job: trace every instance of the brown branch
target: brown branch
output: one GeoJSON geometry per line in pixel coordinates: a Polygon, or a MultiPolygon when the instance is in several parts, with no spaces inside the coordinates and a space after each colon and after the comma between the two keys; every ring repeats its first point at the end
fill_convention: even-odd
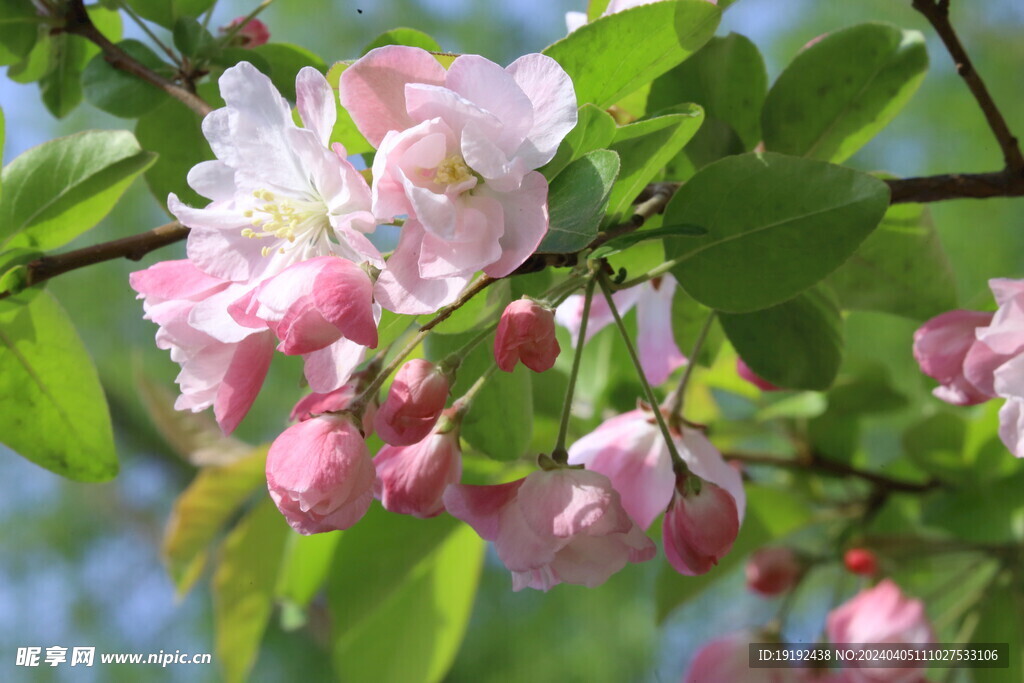
{"type": "Polygon", "coordinates": [[[1007,169],[999,172],[971,174],[954,174],[887,180],[891,193],[891,203],[928,203],[956,199],[984,199],[998,197],[1017,197],[1024,196],[1024,172],[1007,169]]]}
{"type": "MultiPolygon", "coordinates": [[[[184,239],[189,234],[189,229],[177,222],[172,222],[143,233],[112,241],[89,246],[62,254],[42,257],[26,264],[26,277],[25,286],[32,286],[66,272],[101,262],[122,258],[137,261],[151,251],[184,239]]],[[[10,297],[12,292],[0,292],[0,299],[10,297]]]]}
{"type": "Polygon", "coordinates": [[[188,88],[182,86],[156,73],[136,60],[110,41],[98,30],[89,17],[82,0],[70,0],[66,11],[63,31],[84,37],[94,43],[102,50],[105,60],[115,68],[137,77],[164,91],[190,108],[203,118],[212,111],[212,107],[188,88]]]}
{"type": "Polygon", "coordinates": [[[877,473],[857,468],[850,465],[815,454],[806,457],[790,458],[764,454],[738,453],[724,453],[724,458],[744,463],[760,464],[793,469],[801,469],[829,476],[858,478],[868,482],[878,489],[887,492],[923,493],[940,487],[942,483],[936,480],[920,483],[891,478],[877,473]]]}
{"type": "Polygon", "coordinates": [[[1020,173],[1024,170],[1024,159],[1017,139],[1011,132],[1003,116],[996,105],[984,82],[973,65],[949,20],[949,0],[913,0],[912,6],[927,19],[940,37],[954,61],[958,73],[963,79],[977,101],[1002,151],[1006,168],[1020,173]]]}

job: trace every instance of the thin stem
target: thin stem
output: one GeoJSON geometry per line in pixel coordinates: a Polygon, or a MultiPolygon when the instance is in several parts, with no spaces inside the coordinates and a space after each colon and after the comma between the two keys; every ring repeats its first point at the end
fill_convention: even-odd
{"type": "Polygon", "coordinates": [[[853,467],[844,463],[812,454],[803,458],[790,458],[771,455],[733,452],[723,454],[726,459],[745,463],[766,465],[786,468],[810,470],[820,474],[842,477],[850,476],[862,479],[887,492],[923,493],[942,487],[941,481],[933,480],[921,483],[904,481],[853,467]]]}
{"type": "Polygon", "coordinates": [[[615,286],[616,291],[627,289],[644,283],[663,275],[680,263],[689,258],[690,254],[685,255],[665,262],[653,268],[643,275],[637,277],[615,286]]]}
{"type": "Polygon", "coordinates": [[[475,397],[497,369],[496,365],[492,364],[485,370],[469,389],[458,399],[453,403],[451,407],[454,411],[457,420],[461,419],[469,409],[475,397]]]}
{"type": "Polygon", "coordinates": [[[441,363],[442,368],[447,372],[455,372],[464,360],[476,347],[481,342],[493,333],[499,324],[495,322],[488,325],[469,341],[461,347],[447,356],[441,363]]]}
{"type": "Polygon", "coordinates": [[[683,375],[677,387],[669,399],[669,418],[670,422],[681,420],[685,397],[686,389],[691,378],[700,353],[716,317],[716,312],[712,310],[708,315],[696,339],[683,375]]]}
{"type": "Polygon", "coordinates": [[[599,282],[602,292],[611,311],[614,321],[627,349],[629,355],[637,372],[638,377],[654,413],[672,459],[675,471],[681,473],[687,470],[685,463],[677,451],[671,432],[662,412],[654,392],[647,379],[634,346],[613,299],[611,289],[605,276],[602,272],[599,276],[599,282]]]}
{"type": "Polygon", "coordinates": [[[592,275],[586,285],[583,311],[580,329],[578,335],[577,344],[563,406],[558,435],[556,443],[551,455],[552,460],[560,464],[566,464],[568,460],[568,454],[565,445],[567,437],[572,402],[582,357],[596,280],[596,276],[592,275]]]}
{"type": "Polygon", "coordinates": [[[175,53],[153,33],[147,25],[131,8],[127,3],[122,0],[118,0],[118,7],[126,13],[146,34],[174,63],[180,67],[182,66],[181,58],[175,53]]]}

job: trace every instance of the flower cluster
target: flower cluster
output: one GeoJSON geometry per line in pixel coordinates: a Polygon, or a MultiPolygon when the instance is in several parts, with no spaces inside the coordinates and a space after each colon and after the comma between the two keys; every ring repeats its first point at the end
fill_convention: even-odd
{"type": "Polygon", "coordinates": [[[1024,457],[1024,280],[994,279],[989,282],[998,308],[995,313],[961,310],[954,310],[932,318],[915,332],[913,350],[921,371],[940,382],[933,392],[936,397],[950,404],[962,406],[978,404],[994,398],[1001,398],[1006,400],[1000,411],[1000,436],[1007,448],[1017,457],[1024,457]]]}

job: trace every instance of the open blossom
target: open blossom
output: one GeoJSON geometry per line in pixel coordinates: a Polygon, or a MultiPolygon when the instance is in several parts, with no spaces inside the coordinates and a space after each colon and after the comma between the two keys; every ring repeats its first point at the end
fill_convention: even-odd
{"type": "Polygon", "coordinates": [[[805,565],[792,549],[782,546],[760,548],[752,554],[746,566],[746,582],[749,589],[763,596],[770,597],[788,592],[797,582],[803,573],[805,565]]]}
{"type": "Polygon", "coordinates": [[[955,310],[944,313],[929,320],[915,332],[913,350],[915,358],[923,372],[937,380],[941,384],[932,391],[936,397],[954,405],[970,405],[980,403],[990,399],[992,395],[975,386],[965,375],[965,360],[974,345],[986,346],[976,338],[976,330],[988,325],[992,320],[994,314],[967,310],[955,310]]]}
{"type": "Polygon", "coordinates": [[[710,482],[702,482],[698,491],[690,487],[689,476],[681,476],[663,522],[662,533],[666,557],[671,565],[682,574],[690,576],[704,574],[729,552],[738,534],[740,522],[735,499],[725,490],[710,482]]]}
{"type": "MultiPolygon", "coordinates": [[[[569,464],[581,464],[608,477],[621,496],[623,506],[640,527],[646,529],[673,501],[675,485],[671,456],[655,417],[649,410],[637,409],[607,420],[592,432],[577,440],[569,449],[569,464]]],[[[722,456],[699,430],[687,428],[673,440],[677,450],[692,473],[725,489],[734,498],[740,521],[745,513],[745,495],[740,474],[726,463],[722,456]]]]}
{"type": "Polygon", "coordinates": [[[375,419],[375,430],[386,443],[396,446],[407,446],[418,442],[429,434],[444,409],[449,390],[449,379],[437,366],[423,359],[414,359],[407,362],[400,368],[391,384],[386,400],[377,413],[375,419]]]}
{"type": "Polygon", "coordinates": [[[378,477],[374,495],[381,500],[384,508],[392,512],[420,517],[432,517],[444,511],[442,496],[448,485],[460,482],[462,468],[458,429],[446,416],[426,438],[409,446],[384,446],[374,459],[378,477]]]}
{"type": "Polygon", "coordinates": [[[156,336],[156,346],[170,351],[172,359],[183,367],[177,378],[181,393],[174,404],[176,409],[197,412],[213,405],[216,421],[226,434],[233,431],[251,407],[265,378],[274,351],[274,337],[268,330],[241,330],[239,335],[227,342],[218,340],[193,324],[193,313],[206,302],[230,289],[232,284],[202,272],[187,260],[159,262],[145,270],[131,273],[130,284],[144,301],[145,317],[160,326],[156,336]]]}
{"type": "Polygon", "coordinates": [[[374,465],[359,429],[348,415],[316,417],[291,426],[274,441],[268,454],[266,472],[270,495],[291,526],[301,534],[310,534],[350,528],[364,516],[372,502],[375,477],[374,465]]]}
{"type": "Polygon", "coordinates": [[[553,366],[560,350],[555,334],[554,315],[553,311],[532,300],[524,298],[509,304],[503,312],[495,335],[494,352],[498,367],[505,372],[511,372],[519,361],[535,372],[544,372],[553,366]]]}
{"type": "Polygon", "coordinates": [[[528,587],[546,591],[559,583],[581,584],[590,587],[600,585],[629,562],[648,561],[656,552],[655,546],[627,515],[609,481],[601,474],[584,470],[560,469],[550,471],[538,470],[523,479],[495,486],[451,485],[444,494],[444,503],[449,513],[471,525],[481,537],[494,543],[499,558],[512,573],[514,591],[528,587]]]}
{"type": "MultiPolygon", "coordinates": [[[[637,351],[646,379],[652,384],[662,384],[675,369],[688,362],[676,344],[672,327],[672,302],[677,286],[676,280],[670,275],[664,275],[647,283],[616,292],[612,297],[622,317],[635,306],[637,310],[637,351]]],[[[556,310],[556,321],[570,331],[575,346],[582,321],[584,299],[583,295],[574,295],[567,298],[556,310]]],[[[614,317],[603,296],[595,296],[592,300],[585,342],[613,322],[614,317]]]]}
{"type": "Polygon", "coordinates": [[[547,181],[536,169],[548,162],[577,120],[576,98],[570,78],[553,59],[536,53],[521,57],[505,69],[477,55],[461,55],[445,70],[430,53],[414,47],[386,46],[370,51],[342,73],[339,88],[341,101],[366,139],[377,148],[373,169],[373,212],[382,222],[407,215],[397,247],[378,283],[377,299],[391,311],[416,314],[432,312],[453,299],[478,269],[495,278],[507,275],[533,253],[548,229],[547,181]]]}

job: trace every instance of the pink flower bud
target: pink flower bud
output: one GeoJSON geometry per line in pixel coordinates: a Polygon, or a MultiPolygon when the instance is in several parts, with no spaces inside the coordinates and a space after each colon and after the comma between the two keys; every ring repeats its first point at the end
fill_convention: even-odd
{"type": "Polygon", "coordinates": [[[684,478],[677,486],[673,499],[665,515],[663,526],[663,540],[666,557],[675,569],[685,575],[698,575],[707,573],[731,548],[739,532],[739,518],[735,500],[725,489],[704,480],[699,493],[688,491],[684,478]]]}
{"type": "Polygon", "coordinates": [[[874,576],[878,571],[877,557],[872,551],[862,548],[854,548],[847,551],[844,556],[844,563],[848,571],[854,574],[866,576],[874,576]]]}
{"type": "Polygon", "coordinates": [[[375,489],[375,495],[389,511],[423,518],[436,516],[445,510],[442,497],[448,485],[458,483],[461,477],[461,454],[457,429],[445,417],[440,422],[449,428],[444,433],[434,432],[416,444],[398,447],[386,445],[373,460],[379,477],[375,489]]]}
{"type": "Polygon", "coordinates": [[[372,502],[375,477],[374,465],[362,436],[349,415],[317,417],[294,425],[283,432],[273,443],[268,454],[266,472],[270,495],[291,526],[300,533],[309,534],[349,528],[362,518],[372,502]]]}
{"type": "Polygon", "coordinates": [[[741,358],[737,357],[736,366],[737,373],[741,378],[754,385],[763,391],[779,391],[783,389],[762,378],[755,373],[749,367],[741,358]]]}
{"type": "Polygon", "coordinates": [[[992,322],[993,314],[966,310],[954,310],[932,318],[919,328],[914,335],[913,353],[922,371],[937,380],[940,384],[933,392],[936,397],[954,405],[973,405],[992,398],[965,377],[964,360],[975,345],[985,346],[977,340],[976,330],[992,322]]]}
{"type": "Polygon", "coordinates": [[[509,304],[502,315],[495,335],[494,353],[498,367],[505,372],[511,372],[519,360],[534,372],[544,372],[553,366],[560,350],[555,334],[554,311],[543,306],[529,299],[524,298],[509,304]]]}
{"type": "Polygon", "coordinates": [[[375,416],[374,425],[378,434],[385,442],[394,446],[407,446],[418,442],[428,435],[442,412],[448,397],[449,381],[436,365],[422,359],[413,359],[403,365],[394,378],[385,402],[375,416]]]}
{"type": "MultiPolygon", "coordinates": [[[[261,21],[255,18],[249,20],[235,35],[232,42],[239,47],[247,49],[254,48],[267,43],[270,38],[270,32],[267,26],[261,21]]],[[[226,33],[246,20],[246,16],[241,16],[230,22],[227,26],[221,27],[220,32],[226,33]]]]}
{"type": "Polygon", "coordinates": [[[799,557],[791,549],[784,547],[767,547],[759,549],[753,553],[746,567],[747,586],[750,590],[767,597],[776,596],[787,592],[796,584],[803,572],[804,567],[799,557]]]}

